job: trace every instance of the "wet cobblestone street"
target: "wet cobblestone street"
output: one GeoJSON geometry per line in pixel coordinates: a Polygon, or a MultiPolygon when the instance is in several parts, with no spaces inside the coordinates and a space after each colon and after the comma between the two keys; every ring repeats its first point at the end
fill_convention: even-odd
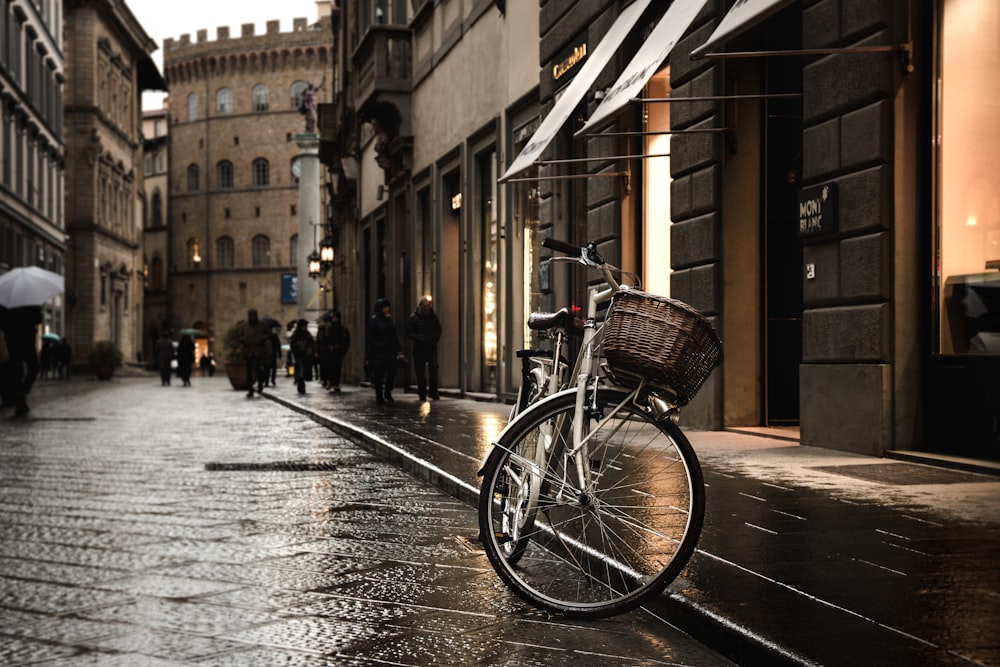
{"type": "Polygon", "coordinates": [[[14,421],[6,411],[0,421],[0,665],[221,666],[363,664],[424,665],[732,664],[647,613],[637,612],[604,621],[579,624],[548,617],[520,603],[505,590],[476,546],[475,512],[469,507],[373,456],[306,417],[271,401],[231,390],[225,377],[195,378],[193,388],[160,387],[158,378],[142,375],[100,383],[83,379],[38,384],[28,419],[14,421]]]}

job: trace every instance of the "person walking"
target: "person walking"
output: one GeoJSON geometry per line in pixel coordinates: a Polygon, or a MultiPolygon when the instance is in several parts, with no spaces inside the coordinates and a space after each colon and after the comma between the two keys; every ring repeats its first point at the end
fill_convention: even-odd
{"type": "Polygon", "coordinates": [[[270,362],[269,371],[270,383],[272,387],[276,387],[277,369],[282,358],[281,347],[281,342],[276,329],[272,326],[269,337],[270,347],[270,362]]]}
{"type": "Polygon", "coordinates": [[[438,370],[439,372],[437,345],[442,333],[441,324],[433,309],[430,296],[424,296],[413,313],[409,317],[407,323],[407,335],[412,343],[412,354],[420,402],[426,401],[428,397],[436,401],[440,398],[438,391],[438,370]]]}
{"type": "Polygon", "coordinates": [[[270,352],[270,329],[267,323],[259,318],[257,309],[248,309],[247,319],[244,323],[241,338],[246,350],[245,359],[248,388],[247,396],[252,398],[256,381],[258,393],[262,393],[263,387],[267,378],[264,367],[265,361],[270,352]]]}
{"type": "Polygon", "coordinates": [[[171,379],[171,362],[174,357],[174,350],[170,330],[165,330],[157,340],[154,346],[154,358],[161,377],[161,386],[169,386],[171,379]]]}
{"type": "Polygon", "coordinates": [[[190,380],[194,363],[195,355],[195,347],[194,342],[190,335],[184,334],[180,339],[177,351],[178,372],[178,376],[182,381],[182,386],[191,386],[190,380]]]}
{"type": "Polygon", "coordinates": [[[334,393],[341,393],[340,385],[343,365],[343,361],[350,346],[350,335],[348,329],[342,324],[340,313],[335,311],[331,315],[326,334],[326,338],[329,354],[329,367],[327,371],[327,378],[334,393]]]}
{"type": "Polygon", "coordinates": [[[27,399],[39,371],[39,360],[37,343],[38,327],[43,321],[42,308],[38,306],[25,306],[6,310],[3,324],[9,356],[8,367],[9,371],[8,388],[9,396],[5,396],[4,402],[10,401],[14,403],[16,417],[24,417],[30,411],[27,399]]]}
{"type": "Polygon", "coordinates": [[[367,324],[365,357],[375,391],[377,404],[394,400],[391,394],[394,384],[397,360],[401,352],[401,348],[391,316],[391,308],[389,300],[385,298],[380,298],[375,302],[374,312],[367,324]]]}
{"type": "Polygon", "coordinates": [[[305,387],[308,373],[307,369],[315,353],[315,341],[312,335],[308,330],[308,322],[304,319],[299,319],[289,341],[290,348],[295,359],[296,370],[295,377],[298,393],[302,394],[306,393],[305,387]]]}

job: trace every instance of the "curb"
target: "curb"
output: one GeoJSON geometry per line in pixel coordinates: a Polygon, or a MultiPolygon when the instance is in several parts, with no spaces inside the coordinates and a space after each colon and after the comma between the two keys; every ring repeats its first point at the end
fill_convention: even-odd
{"type": "MultiPolygon", "coordinates": [[[[681,594],[671,590],[678,582],[674,582],[664,593],[642,607],[649,613],[684,632],[721,655],[744,667],[815,667],[817,663],[794,653],[712,612],[681,594]]],[[[353,442],[362,448],[474,508],[478,507],[479,490],[461,479],[398,447],[381,437],[351,423],[322,414],[279,396],[266,392],[263,396],[306,417],[353,442]]]]}

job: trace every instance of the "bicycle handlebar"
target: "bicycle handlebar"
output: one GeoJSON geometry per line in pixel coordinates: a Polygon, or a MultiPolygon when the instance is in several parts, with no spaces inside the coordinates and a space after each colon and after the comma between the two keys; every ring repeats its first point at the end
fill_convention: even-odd
{"type": "Polygon", "coordinates": [[[592,242],[587,245],[582,247],[563,241],[547,237],[542,240],[542,246],[572,256],[579,257],[582,262],[589,264],[600,266],[605,264],[605,260],[597,250],[596,244],[592,242]]]}

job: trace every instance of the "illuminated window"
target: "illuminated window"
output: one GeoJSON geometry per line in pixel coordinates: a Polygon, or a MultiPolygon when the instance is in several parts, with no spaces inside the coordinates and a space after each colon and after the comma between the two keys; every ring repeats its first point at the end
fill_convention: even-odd
{"type": "Polygon", "coordinates": [[[1000,182],[996,179],[1000,163],[1000,70],[996,63],[996,27],[1000,25],[1000,4],[993,0],[943,0],[943,20],[940,33],[939,78],[941,88],[936,112],[938,132],[936,149],[938,202],[935,256],[936,280],[939,287],[935,351],[943,354],[1000,353],[1000,182]]]}

